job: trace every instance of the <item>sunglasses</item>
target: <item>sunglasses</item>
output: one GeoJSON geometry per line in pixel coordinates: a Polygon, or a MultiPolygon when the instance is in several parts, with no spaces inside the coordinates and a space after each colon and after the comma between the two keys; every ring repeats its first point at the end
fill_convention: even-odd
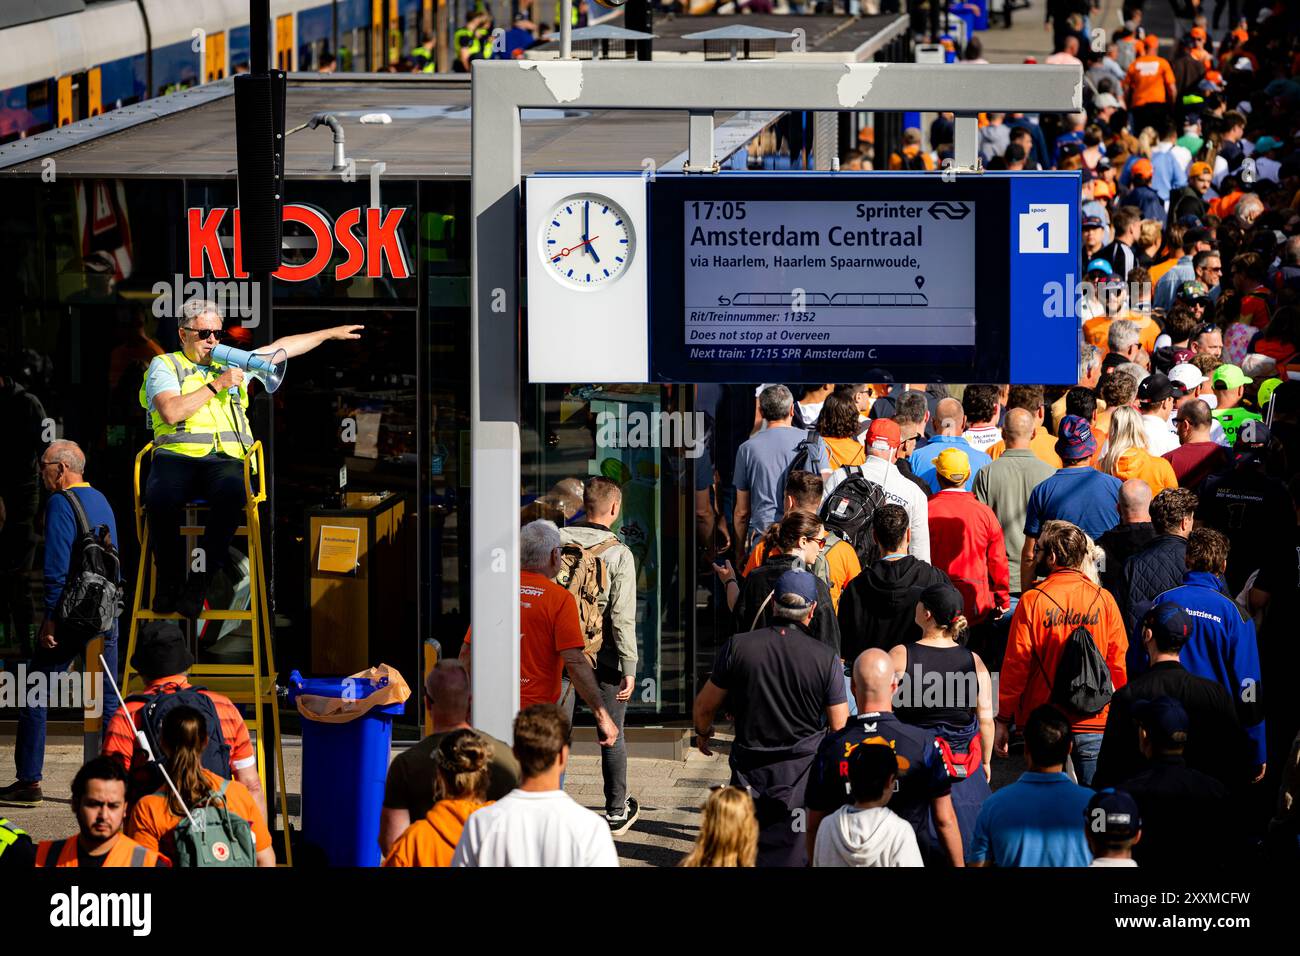
{"type": "Polygon", "coordinates": [[[824,550],[827,544],[827,537],[811,538],[806,537],[805,540],[811,541],[817,544],[820,550],[824,550]]]}
{"type": "Polygon", "coordinates": [[[213,340],[219,339],[223,334],[223,330],[200,329],[191,327],[180,327],[182,330],[191,332],[197,338],[204,340],[210,339],[213,340]]]}

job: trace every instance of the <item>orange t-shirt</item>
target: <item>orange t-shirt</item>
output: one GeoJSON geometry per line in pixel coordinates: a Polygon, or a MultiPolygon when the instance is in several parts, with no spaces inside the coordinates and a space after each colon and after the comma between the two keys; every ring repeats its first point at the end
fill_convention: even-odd
{"type": "MultiPolygon", "coordinates": [[[[1153,497],[1163,490],[1179,487],[1177,478],[1171,463],[1163,458],[1150,455],[1148,451],[1138,448],[1130,448],[1121,455],[1113,475],[1122,481],[1137,479],[1145,481],[1150,488],[1153,497]]],[[[1096,467],[1100,470],[1100,461],[1098,457],[1096,467]]]]}
{"type": "Polygon", "coordinates": [[[1108,335],[1111,324],[1117,319],[1122,318],[1136,323],[1139,327],[1139,341],[1143,349],[1149,353],[1155,350],[1155,343],[1160,333],[1159,325],[1150,317],[1131,312],[1126,312],[1122,315],[1113,317],[1099,316],[1084,322],[1083,333],[1086,341],[1100,350],[1103,354],[1108,351],[1108,335]]]}
{"type": "Polygon", "coordinates": [[[828,463],[831,471],[841,466],[863,465],[866,459],[864,446],[854,436],[845,438],[822,438],[828,450],[828,463]]]}
{"type": "MultiPolygon", "coordinates": [[[[520,709],[539,703],[556,703],[560,696],[562,675],[564,667],[561,651],[572,648],[583,649],[585,644],[575,599],[567,590],[536,572],[522,571],[520,577],[520,709]]],[[[470,644],[471,634],[468,630],[463,641],[470,644]]]]}
{"type": "Polygon", "coordinates": [[[1179,261],[1180,255],[1174,257],[1156,264],[1150,267],[1149,272],[1150,282],[1153,288],[1162,276],[1172,268],[1179,261]]]}
{"type": "MultiPolygon", "coordinates": [[[[830,580],[828,584],[836,611],[843,590],[862,570],[859,558],[854,548],[846,541],[840,540],[825,553],[830,580]]],[[[741,573],[745,577],[763,562],[765,555],[764,543],[761,539],[751,552],[741,573]]]]}
{"type": "Polygon", "coordinates": [[[1123,82],[1130,109],[1149,104],[1164,103],[1168,101],[1168,89],[1175,86],[1175,79],[1169,62],[1162,57],[1152,54],[1139,57],[1129,67],[1123,82]]]}
{"type": "MultiPolygon", "coordinates": [[[[1036,457],[1053,468],[1058,469],[1063,468],[1063,463],[1055,449],[1056,438],[1043,426],[1038,424],[1030,442],[1030,449],[1036,457]]],[[[991,459],[996,460],[1006,452],[1006,443],[1004,439],[987,449],[991,459]]]]}
{"type": "MultiPolygon", "coordinates": [[[[164,793],[154,793],[140,798],[133,807],[125,828],[127,835],[146,848],[160,852],[174,860],[176,855],[173,831],[183,818],[172,813],[164,793]]],[[[271,847],[271,838],[266,824],[249,790],[237,781],[228,781],[225,796],[227,811],[248,821],[252,828],[256,850],[260,852],[271,847]]],[[[204,768],[203,773],[213,790],[219,790],[223,780],[204,768]]]]}

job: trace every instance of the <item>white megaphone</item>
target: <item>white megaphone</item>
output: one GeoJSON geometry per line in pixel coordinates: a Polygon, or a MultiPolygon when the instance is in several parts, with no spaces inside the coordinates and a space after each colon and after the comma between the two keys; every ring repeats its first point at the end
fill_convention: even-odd
{"type": "Polygon", "coordinates": [[[211,359],[221,364],[237,367],[246,371],[255,371],[265,375],[264,386],[268,392],[275,392],[283,381],[287,367],[287,356],[284,349],[278,349],[273,353],[262,353],[250,352],[227,345],[218,345],[211,351],[211,359]]]}

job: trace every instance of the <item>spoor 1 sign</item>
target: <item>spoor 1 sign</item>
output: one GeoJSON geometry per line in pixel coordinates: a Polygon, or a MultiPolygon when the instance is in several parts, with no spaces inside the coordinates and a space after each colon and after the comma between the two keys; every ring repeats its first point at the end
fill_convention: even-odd
{"type": "MultiPolygon", "coordinates": [[[[335,241],[347,256],[335,267],[334,278],[339,281],[352,278],[364,270],[367,278],[407,279],[414,273],[399,228],[407,208],[356,207],[345,211],[333,220],[323,211],[311,205],[290,203],[283,206],[283,222],[301,224],[313,237],[316,246],[307,262],[300,264],[285,264],[273,273],[274,277],[291,282],[307,281],[319,275],[333,258],[335,241]],[[364,223],[364,233],[359,236],[356,231],[364,223]]],[[[215,207],[208,209],[191,207],[187,212],[188,260],[187,274],[188,278],[243,279],[249,276],[242,266],[240,248],[241,227],[239,208],[215,207]],[[233,233],[233,270],[227,259],[220,231],[227,214],[231,214],[233,233]]]]}

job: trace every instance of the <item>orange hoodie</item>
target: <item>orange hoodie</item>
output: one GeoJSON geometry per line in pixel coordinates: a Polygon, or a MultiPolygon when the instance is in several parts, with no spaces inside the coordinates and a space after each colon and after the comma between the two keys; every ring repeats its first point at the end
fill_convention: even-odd
{"type": "MultiPolygon", "coordinates": [[[[1150,455],[1147,451],[1134,447],[1125,451],[1116,464],[1114,476],[1120,480],[1140,479],[1146,482],[1150,488],[1153,497],[1163,490],[1178,487],[1178,481],[1171,464],[1163,458],[1150,455]]],[[[1100,470],[1100,456],[1096,467],[1100,470]]]]}
{"type": "Polygon", "coordinates": [[[469,814],[493,803],[470,800],[440,800],[428,813],[425,818],[409,826],[395,842],[382,865],[386,867],[449,867],[469,814]]]}

